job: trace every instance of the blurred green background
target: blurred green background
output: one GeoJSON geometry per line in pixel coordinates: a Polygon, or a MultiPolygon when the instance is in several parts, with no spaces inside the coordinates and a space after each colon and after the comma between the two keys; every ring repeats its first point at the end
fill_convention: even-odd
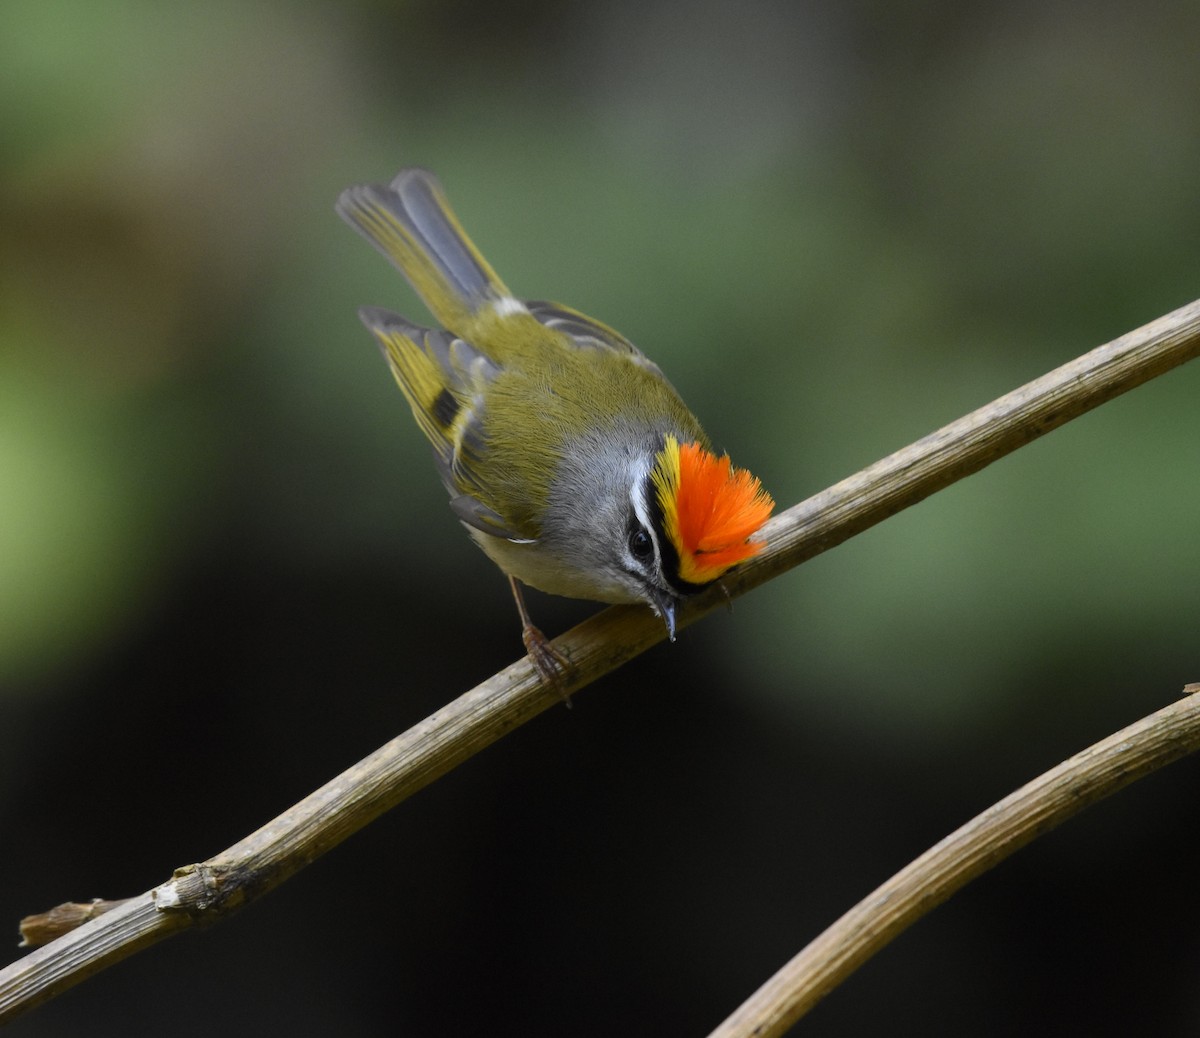
{"type": "MultiPolygon", "coordinates": [[[[1200,296],[1200,10],[1193,4],[669,3],[658,0],[176,4],[9,0],[0,29],[0,922],[70,899],[132,895],[217,852],[521,652],[506,584],[452,520],[423,442],[354,309],[367,302],[426,318],[405,285],[331,210],[340,189],[418,163],[436,170],[473,237],[517,294],[565,301],[623,330],[663,367],[721,446],[761,477],[784,507],[1088,349],[1200,296]]],[[[1153,381],[764,588],[493,747],[234,920],[147,951],[18,1022],[13,1035],[404,1034],[703,1035],[822,927],[945,832],[1063,757],[1163,704],[1199,677],[1200,366],[1153,381]]],[[[797,1034],[1193,1034],[1200,1029],[1197,764],[1186,761],[1095,809],[958,896],[837,991],[797,1034]]],[[[554,634],[594,608],[533,595],[535,617],[554,634]]]]}

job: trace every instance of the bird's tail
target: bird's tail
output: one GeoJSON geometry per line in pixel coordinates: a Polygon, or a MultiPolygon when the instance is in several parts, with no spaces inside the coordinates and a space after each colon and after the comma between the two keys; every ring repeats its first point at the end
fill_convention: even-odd
{"type": "Polygon", "coordinates": [[[401,171],[388,186],[368,184],[350,187],[341,194],[336,205],[336,211],[399,269],[441,325],[457,334],[464,334],[478,311],[487,306],[503,308],[511,299],[510,293],[463,231],[435,177],[424,169],[412,168],[401,171]]]}

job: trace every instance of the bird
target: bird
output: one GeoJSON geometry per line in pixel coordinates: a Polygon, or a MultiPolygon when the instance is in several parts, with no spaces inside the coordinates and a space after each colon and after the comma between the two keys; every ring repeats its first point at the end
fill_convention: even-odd
{"type": "Polygon", "coordinates": [[[552,683],[562,682],[571,665],[532,622],[521,589],[526,585],[556,595],[608,603],[644,603],[661,619],[674,642],[679,606],[765,547],[760,532],[775,504],[756,477],[715,452],[704,430],[657,365],[615,329],[560,303],[517,299],[466,235],[435,175],[420,167],[402,169],[388,184],[357,184],[340,193],[335,211],[402,273],[440,327],[423,327],[389,310],[365,305],[358,315],[376,340],[421,430],[432,446],[435,467],[450,497],[450,509],[480,548],[508,578],[521,621],[523,645],[539,674],[552,683]]]}

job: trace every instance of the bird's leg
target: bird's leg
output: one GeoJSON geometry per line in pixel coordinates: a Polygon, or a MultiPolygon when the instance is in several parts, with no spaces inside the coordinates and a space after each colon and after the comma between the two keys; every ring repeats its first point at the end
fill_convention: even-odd
{"type": "Polygon", "coordinates": [[[570,667],[569,661],[558,652],[539,628],[532,623],[524,601],[520,583],[515,577],[509,576],[509,581],[522,623],[522,638],[531,662],[542,677],[561,691],[565,701],[570,702],[564,690],[566,677],[570,667]]]}

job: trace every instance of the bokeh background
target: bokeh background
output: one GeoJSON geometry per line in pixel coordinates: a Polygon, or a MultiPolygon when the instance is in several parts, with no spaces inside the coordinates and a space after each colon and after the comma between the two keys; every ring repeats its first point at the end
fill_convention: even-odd
{"type": "MultiPolygon", "coordinates": [[[[420,163],[438,172],[470,232],[518,294],[563,300],[620,328],[663,366],[715,438],[788,505],[1058,364],[1200,295],[1200,8],[1170,2],[963,3],[479,0],[325,3],[8,0],[0,20],[0,920],[15,941],[17,919],[65,900],[131,895],[222,849],[521,652],[506,584],[453,522],[420,437],[354,309],[366,302],[425,317],[405,285],[331,210],[341,188],[420,163]]],[[[953,827],[1070,753],[1168,702],[1199,675],[1200,366],[1145,385],[749,596],[489,749],[240,915],[141,954],[12,1025],[13,1036],[277,1034],[703,1035],[834,917],[953,827]]],[[[945,904],[829,998],[796,1031],[806,1035],[1195,1034],[1200,1027],[1200,764],[1185,761],[1083,815],[945,904]]],[[[534,595],[541,626],[557,633],[593,607],[534,595]]]]}

